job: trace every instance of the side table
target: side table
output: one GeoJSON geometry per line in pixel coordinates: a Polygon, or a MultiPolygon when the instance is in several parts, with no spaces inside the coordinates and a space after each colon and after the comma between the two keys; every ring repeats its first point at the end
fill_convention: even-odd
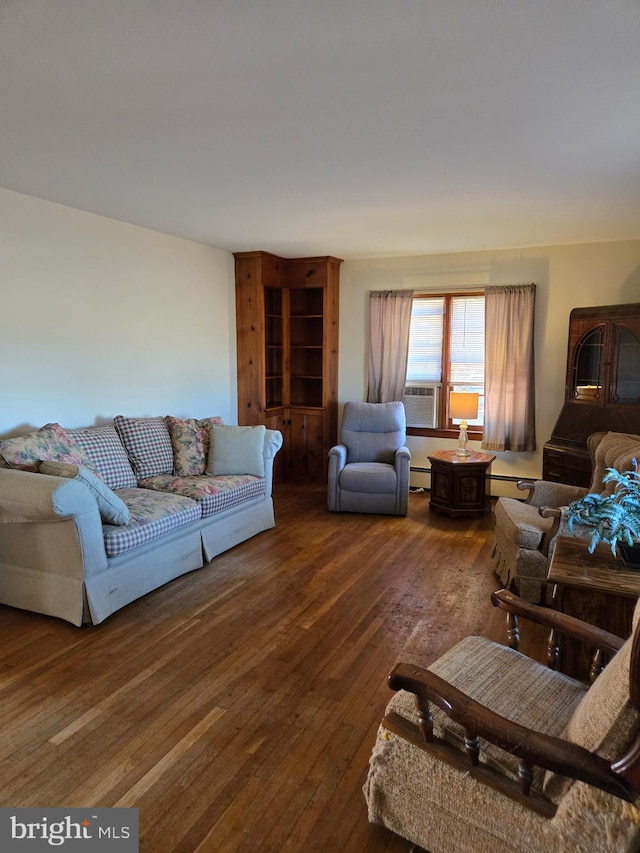
{"type": "Polygon", "coordinates": [[[429,457],[431,465],[431,496],[429,510],[447,514],[452,517],[463,516],[483,516],[490,512],[489,468],[495,457],[494,455],[471,451],[468,457],[457,456],[454,450],[434,451],[429,457]]]}
{"type": "MultiPolygon", "coordinates": [[[[558,610],[588,622],[624,638],[630,635],[634,608],[640,593],[640,571],[625,569],[621,561],[612,554],[609,545],[600,543],[591,555],[587,549],[588,543],[583,539],[567,537],[558,537],[548,570],[548,580],[552,585],[552,604],[558,610]]],[[[566,674],[584,679],[589,671],[593,649],[585,648],[584,644],[567,637],[559,637],[560,670],[566,674]]]]}

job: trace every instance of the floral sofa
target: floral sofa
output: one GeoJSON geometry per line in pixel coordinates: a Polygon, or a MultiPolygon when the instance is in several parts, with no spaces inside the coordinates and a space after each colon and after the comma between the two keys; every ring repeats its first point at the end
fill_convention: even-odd
{"type": "Polygon", "coordinates": [[[273,460],[283,441],[280,432],[260,427],[225,426],[220,418],[182,419],[171,417],[130,418],[118,415],[111,423],[94,427],[67,429],[51,423],[34,432],[0,442],[0,603],[65,619],[74,624],[98,624],[115,611],[179,575],[198,569],[218,554],[275,525],[271,493],[273,460]]]}

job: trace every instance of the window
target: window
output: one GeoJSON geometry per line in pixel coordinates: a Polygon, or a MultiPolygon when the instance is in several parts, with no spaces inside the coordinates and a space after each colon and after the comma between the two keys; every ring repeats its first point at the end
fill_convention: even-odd
{"type": "Polygon", "coordinates": [[[458,422],[449,418],[449,392],[453,390],[477,391],[480,395],[478,417],[468,422],[472,431],[481,429],[484,418],[484,309],[485,299],[483,294],[464,294],[418,295],[413,299],[405,396],[408,428],[453,429],[458,422]]]}

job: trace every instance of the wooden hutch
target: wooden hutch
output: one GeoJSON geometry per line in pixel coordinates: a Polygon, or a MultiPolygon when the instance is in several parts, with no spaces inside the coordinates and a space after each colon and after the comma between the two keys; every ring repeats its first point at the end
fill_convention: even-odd
{"type": "Polygon", "coordinates": [[[235,253],[236,285],[238,387],[238,424],[243,425],[264,424],[283,433],[284,446],[276,458],[275,479],[326,481],[328,450],[337,442],[339,270],[342,260],[330,256],[286,259],[261,251],[235,253]]]}
{"type": "Polygon", "coordinates": [[[596,432],[610,431],[640,434],[640,303],[628,304],[574,309],[570,316],[565,401],[550,439],[543,447],[543,479],[586,487],[590,484],[592,467],[586,443],[588,436],[596,432]]]}

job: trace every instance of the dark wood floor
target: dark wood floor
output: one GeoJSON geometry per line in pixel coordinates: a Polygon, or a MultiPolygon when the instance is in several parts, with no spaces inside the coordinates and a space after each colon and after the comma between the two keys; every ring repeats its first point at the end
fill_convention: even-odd
{"type": "Polygon", "coordinates": [[[79,629],[57,620],[0,606],[0,806],[136,806],[139,810],[142,853],[249,851],[322,851],[358,853],[406,851],[409,845],[383,828],[369,825],[361,790],[376,729],[389,696],[385,678],[397,660],[414,660],[427,665],[461,637],[474,632],[504,640],[503,616],[490,606],[489,595],[499,584],[490,564],[493,518],[452,520],[428,512],[428,494],[411,494],[408,518],[327,513],[324,487],[280,485],[275,491],[277,527],[215,559],[208,567],[173,582],[115,614],[99,627],[79,629]]]}

